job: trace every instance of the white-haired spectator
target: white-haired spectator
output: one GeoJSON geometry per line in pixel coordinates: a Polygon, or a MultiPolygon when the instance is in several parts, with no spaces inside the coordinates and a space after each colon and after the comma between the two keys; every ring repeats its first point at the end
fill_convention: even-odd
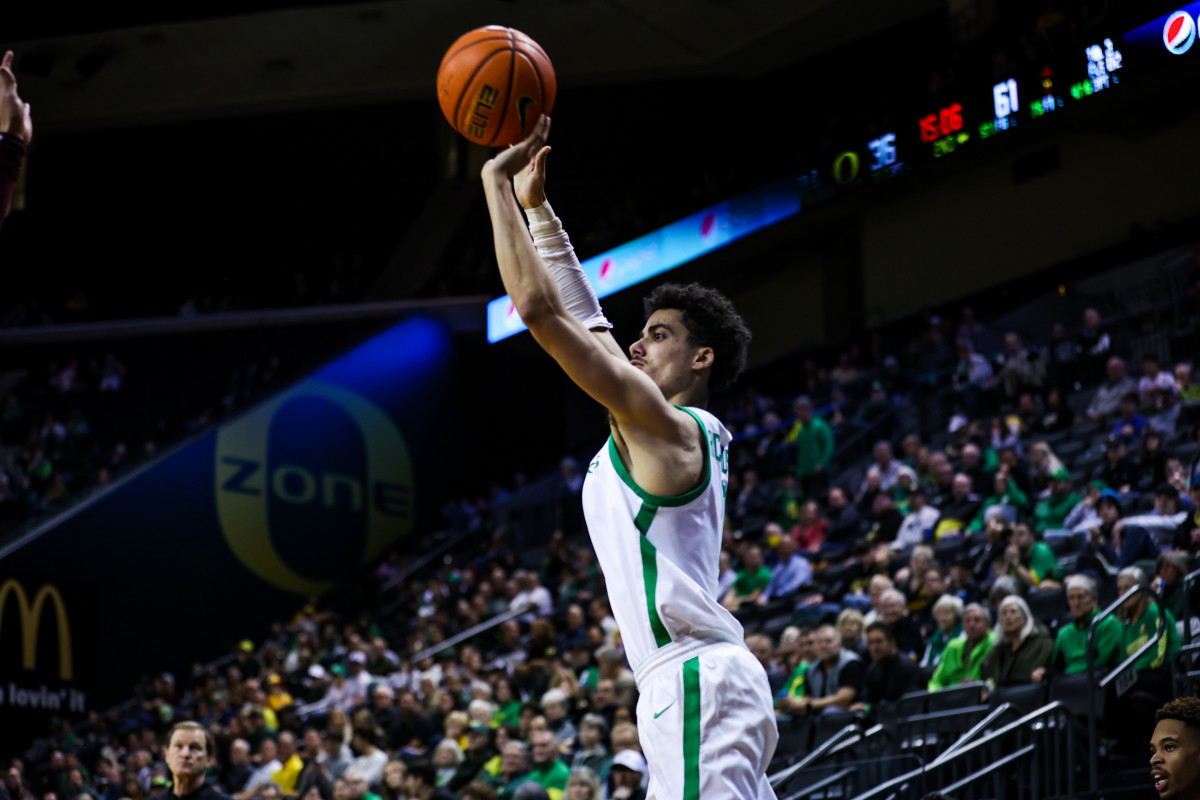
{"type": "Polygon", "coordinates": [[[927,644],[920,662],[921,667],[929,669],[937,667],[949,642],[962,634],[962,619],[964,604],[958,596],[944,594],[934,603],[932,611],[936,627],[927,644]]]}
{"type": "Polygon", "coordinates": [[[1032,683],[1034,670],[1047,667],[1053,650],[1053,643],[1045,629],[1035,624],[1035,620],[1026,602],[1018,595],[1011,595],[1003,599],[999,606],[995,645],[981,666],[981,677],[995,686],[1032,683]]]}
{"type": "Polygon", "coordinates": [[[1121,658],[1122,626],[1115,616],[1106,617],[1092,631],[1092,622],[1099,613],[1096,581],[1086,575],[1076,574],[1068,577],[1065,583],[1068,604],[1073,621],[1059,628],[1049,666],[1035,669],[1032,674],[1032,681],[1041,682],[1049,672],[1068,675],[1087,671],[1087,656],[1090,638],[1092,642],[1094,668],[1100,673],[1118,665],[1121,658]]]}
{"type": "Polygon", "coordinates": [[[578,736],[578,732],[569,715],[569,698],[563,690],[558,688],[552,688],[543,694],[541,698],[541,705],[549,730],[554,733],[561,744],[568,749],[574,749],[578,736]]]}
{"type": "Polygon", "coordinates": [[[436,774],[437,786],[444,786],[451,780],[464,760],[464,753],[458,742],[450,738],[443,738],[436,747],[434,753],[434,763],[437,769],[436,774]]]}
{"type": "Polygon", "coordinates": [[[1181,402],[1188,403],[1200,402],[1200,385],[1193,383],[1193,375],[1192,364],[1185,362],[1181,362],[1175,366],[1175,378],[1176,392],[1181,402]]]}

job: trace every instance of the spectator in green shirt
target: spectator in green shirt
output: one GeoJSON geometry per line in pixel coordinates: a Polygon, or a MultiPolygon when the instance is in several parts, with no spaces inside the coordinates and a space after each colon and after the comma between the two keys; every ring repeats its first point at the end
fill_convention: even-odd
{"type": "Polygon", "coordinates": [[[995,638],[989,611],[977,602],[967,606],[963,612],[963,635],[949,642],[942,654],[939,664],[928,684],[928,691],[935,691],[965,683],[980,680],[980,670],[984,659],[992,649],[995,638]]]}
{"type": "Polygon", "coordinates": [[[1179,363],[1175,368],[1176,388],[1180,402],[1187,403],[1200,402],[1200,385],[1192,383],[1192,366],[1187,363],[1179,363]]]}
{"type": "Polygon", "coordinates": [[[1056,557],[1052,549],[1043,542],[1037,540],[1029,525],[1024,523],[1016,523],[1012,529],[1012,540],[1005,552],[1005,566],[1009,574],[1015,577],[1027,586],[1032,588],[1047,589],[1060,587],[1063,576],[1056,557]]]}
{"type": "Polygon", "coordinates": [[[734,584],[726,594],[722,602],[725,607],[735,612],[743,603],[754,603],[770,584],[772,570],[764,565],[761,546],[755,544],[749,544],[743,554],[743,569],[738,572],[734,584]]]}
{"type": "Polygon", "coordinates": [[[835,438],[832,428],[821,418],[814,415],[811,400],[806,396],[799,396],[793,406],[797,420],[787,439],[795,442],[797,453],[796,474],[800,481],[802,490],[807,497],[824,496],[829,480],[829,470],[835,448],[835,438]]]}
{"type": "Polygon", "coordinates": [[[568,765],[559,758],[559,739],[551,730],[544,729],[534,732],[530,737],[533,767],[526,779],[544,787],[552,800],[561,800],[571,771],[568,765]]]}
{"type": "MultiPolygon", "coordinates": [[[[1072,622],[1062,627],[1058,632],[1049,667],[1034,670],[1032,680],[1039,683],[1049,672],[1070,675],[1086,672],[1088,637],[1093,619],[1099,614],[1096,582],[1091,577],[1076,574],[1067,578],[1066,582],[1068,606],[1072,617],[1072,622]]],[[[1117,666],[1121,659],[1123,628],[1116,616],[1109,616],[1097,626],[1094,637],[1094,665],[1098,674],[1117,666]]]]}
{"type": "MultiPolygon", "coordinates": [[[[1146,593],[1139,593],[1125,602],[1118,612],[1124,624],[1121,659],[1131,656],[1157,633],[1160,622],[1158,605],[1150,600],[1146,593]]],[[[1162,668],[1180,650],[1180,637],[1172,613],[1164,609],[1166,629],[1156,645],[1143,654],[1134,664],[1139,673],[1162,668]]],[[[1139,567],[1127,567],[1118,573],[1117,582],[1118,596],[1123,595],[1135,586],[1147,586],[1145,573],[1139,567]]]]}
{"type": "Polygon", "coordinates": [[[1001,467],[995,474],[992,494],[985,499],[977,514],[968,526],[968,532],[975,533],[984,529],[989,509],[999,506],[1010,506],[1020,511],[1024,511],[1028,503],[1028,497],[1020,488],[1015,480],[1010,477],[1007,468],[1001,467]]]}
{"type": "Polygon", "coordinates": [[[1050,494],[1038,502],[1034,510],[1035,525],[1038,533],[1043,533],[1049,530],[1063,529],[1066,518],[1081,499],[1073,490],[1070,474],[1065,469],[1060,467],[1051,474],[1050,485],[1050,494]]]}

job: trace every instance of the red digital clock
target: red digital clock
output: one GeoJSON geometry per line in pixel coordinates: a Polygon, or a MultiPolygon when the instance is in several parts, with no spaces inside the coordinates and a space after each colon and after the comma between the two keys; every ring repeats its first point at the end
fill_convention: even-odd
{"type": "Polygon", "coordinates": [[[942,109],[938,112],[929,114],[919,119],[920,137],[922,142],[931,143],[940,138],[962,130],[964,126],[962,114],[962,103],[956,103],[942,109]]]}

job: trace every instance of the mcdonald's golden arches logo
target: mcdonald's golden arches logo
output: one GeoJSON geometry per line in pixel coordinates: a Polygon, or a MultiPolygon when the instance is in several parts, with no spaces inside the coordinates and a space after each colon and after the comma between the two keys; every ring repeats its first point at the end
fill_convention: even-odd
{"type": "Polygon", "coordinates": [[[70,632],[66,607],[60,592],[51,584],[45,584],[37,591],[31,604],[23,586],[14,579],[7,579],[0,586],[0,641],[5,633],[3,626],[4,612],[10,596],[15,597],[18,604],[22,641],[22,663],[24,668],[31,671],[36,668],[38,635],[42,614],[48,600],[53,604],[58,635],[59,675],[62,680],[73,680],[73,665],[70,632]]]}

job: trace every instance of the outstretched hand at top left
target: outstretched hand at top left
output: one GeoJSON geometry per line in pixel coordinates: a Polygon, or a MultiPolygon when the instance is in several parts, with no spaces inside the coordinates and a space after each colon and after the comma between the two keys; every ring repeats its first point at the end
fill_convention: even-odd
{"type": "Polygon", "coordinates": [[[31,140],[33,131],[30,105],[22,101],[17,91],[17,80],[11,68],[13,61],[13,51],[7,51],[0,62],[0,133],[13,135],[22,139],[27,145],[31,140]]]}
{"type": "Polygon", "coordinates": [[[491,174],[504,176],[511,179],[529,165],[543,148],[548,138],[550,127],[550,118],[541,114],[531,134],[521,142],[501,151],[483,166],[483,176],[491,174]]]}

